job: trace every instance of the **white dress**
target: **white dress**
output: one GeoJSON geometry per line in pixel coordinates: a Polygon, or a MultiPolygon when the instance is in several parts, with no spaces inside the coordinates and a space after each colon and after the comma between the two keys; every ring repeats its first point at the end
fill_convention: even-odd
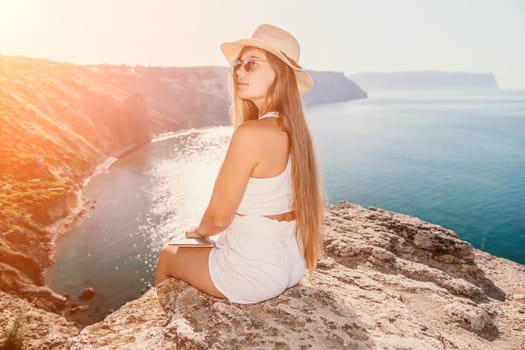
{"type": "Polygon", "coordinates": [[[242,200],[237,212],[246,216],[236,215],[228,228],[220,233],[215,247],[211,249],[208,264],[211,278],[215,286],[229,301],[243,304],[260,302],[278,296],[286,289],[299,283],[304,275],[306,268],[302,249],[296,239],[296,221],[278,221],[264,217],[264,215],[274,215],[292,211],[291,160],[289,156],[285,170],[278,175],[267,178],[250,178],[242,200]]]}

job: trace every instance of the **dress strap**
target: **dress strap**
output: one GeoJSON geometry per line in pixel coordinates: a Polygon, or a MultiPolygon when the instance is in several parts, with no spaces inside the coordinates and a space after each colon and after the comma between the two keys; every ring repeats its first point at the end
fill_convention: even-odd
{"type": "Polygon", "coordinates": [[[261,119],[269,117],[279,117],[279,112],[273,111],[269,111],[271,112],[268,112],[263,115],[258,117],[258,119],[261,119]]]}

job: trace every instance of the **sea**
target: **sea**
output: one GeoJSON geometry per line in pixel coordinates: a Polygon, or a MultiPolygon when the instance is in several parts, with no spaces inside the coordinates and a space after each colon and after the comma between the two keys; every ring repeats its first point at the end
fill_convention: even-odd
{"type": "MultiPolygon", "coordinates": [[[[305,113],[316,150],[324,186],[330,204],[346,201],[368,208],[372,206],[410,215],[454,231],[461,238],[476,248],[525,265],[525,90],[492,90],[494,91],[416,92],[368,91],[368,98],[336,103],[305,106],[305,113]]],[[[214,182],[227,148],[232,132],[231,126],[217,126],[199,129],[191,129],[160,135],[151,143],[116,161],[86,184],[85,194],[94,204],[71,230],[58,239],[54,258],[56,263],[45,271],[46,282],[52,289],[71,296],[70,303],[89,304],[88,310],[71,314],[72,320],[85,325],[101,320],[111,311],[140,296],[153,281],[159,249],[170,240],[182,235],[185,229],[198,224],[210,198],[214,182]],[[88,301],[77,300],[83,289],[88,287],[95,288],[96,296],[88,301]]]]}

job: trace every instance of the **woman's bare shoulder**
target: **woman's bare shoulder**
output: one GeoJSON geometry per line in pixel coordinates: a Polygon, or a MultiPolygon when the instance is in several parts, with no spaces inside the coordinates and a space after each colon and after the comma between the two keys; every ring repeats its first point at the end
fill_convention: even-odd
{"type": "Polygon", "coordinates": [[[244,122],[236,129],[235,133],[240,133],[249,137],[256,137],[256,138],[268,136],[273,130],[274,133],[276,128],[270,127],[266,124],[261,123],[259,120],[249,120],[244,122]]]}
{"type": "Polygon", "coordinates": [[[245,152],[250,151],[252,152],[257,150],[258,147],[262,138],[263,131],[260,126],[255,123],[251,121],[245,121],[234,130],[231,140],[231,144],[235,144],[245,152]]]}
{"type": "Polygon", "coordinates": [[[252,146],[260,149],[262,155],[269,153],[279,152],[280,149],[287,150],[288,148],[288,134],[284,131],[276,124],[263,123],[259,120],[250,120],[246,121],[237,128],[236,132],[240,133],[239,138],[244,140],[252,146]]]}
{"type": "Polygon", "coordinates": [[[255,120],[248,120],[244,122],[240,125],[238,129],[242,127],[244,129],[248,132],[259,134],[267,134],[279,132],[283,132],[283,130],[279,127],[277,123],[268,123],[267,121],[254,119],[255,120]]]}
{"type": "Polygon", "coordinates": [[[234,135],[239,134],[251,136],[254,136],[261,133],[262,127],[261,129],[261,125],[257,124],[257,120],[247,120],[249,121],[245,121],[235,129],[234,135]]]}

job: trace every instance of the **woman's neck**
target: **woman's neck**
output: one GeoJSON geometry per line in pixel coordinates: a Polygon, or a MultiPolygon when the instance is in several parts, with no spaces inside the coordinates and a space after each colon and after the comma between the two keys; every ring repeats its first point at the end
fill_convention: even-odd
{"type": "Polygon", "coordinates": [[[261,115],[265,113],[269,112],[273,110],[271,106],[267,104],[267,100],[266,97],[258,97],[260,98],[253,99],[250,101],[254,103],[257,108],[258,112],[258,115],[261,115]]]}

